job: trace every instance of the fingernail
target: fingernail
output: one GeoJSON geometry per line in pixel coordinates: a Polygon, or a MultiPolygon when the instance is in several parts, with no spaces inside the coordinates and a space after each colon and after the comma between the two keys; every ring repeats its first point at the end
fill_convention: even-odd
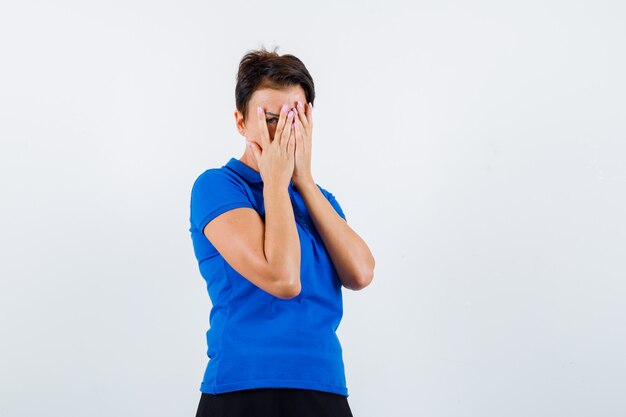
{"type": "Polygon", "coordinates": [[[292,117],[293,113],[293,111],[289,111],[288,116],[288,117],[292,117]]]}
{"type": "Polygon", "coordinates": [[[288,107],[287,108],[287,104],[284,104],[282,107],[281,111],[284,112],[286,111],[288,107]]]}
{"type": "Polygon", "coordinates": [[[258,113],[258,114],[262,114],[263,112],[261,105],[260,107],[259,105],[257,109],[258,113]]]}

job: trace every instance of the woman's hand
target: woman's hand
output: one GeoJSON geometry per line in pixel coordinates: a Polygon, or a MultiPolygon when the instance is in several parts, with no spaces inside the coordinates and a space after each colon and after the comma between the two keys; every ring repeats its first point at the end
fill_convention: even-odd
{"type": "Polygon", "coordinates": [[[295,164],[292,179],[294,186],[298,187],[298,184],[304,184],[307,182],[314,182],[312,177],[311,168],[312,132],[313,125],[312,116],[312,107],[311,102],[303,106],[301,102],[298,102],[295,120],[295,164]]]}
{"type": "Polygon", "coordinates": [[[261,136],[260,141],[262,149],[255,142],[248,142],[248,146],[250,146],[258,167],[262,179],[265,184],[275,184],[280,187],[288,188],[290,179],[294,171],[294,167],[295,163],[294,158],[296,142],[294,138],[295,126],[292,125],[295,115],[293,111],[287,112],[287,107],[285,104],[281,110],[274,137],[271,141],[264,112],[261,107],[258,108],[257,115],[261,136]]]}

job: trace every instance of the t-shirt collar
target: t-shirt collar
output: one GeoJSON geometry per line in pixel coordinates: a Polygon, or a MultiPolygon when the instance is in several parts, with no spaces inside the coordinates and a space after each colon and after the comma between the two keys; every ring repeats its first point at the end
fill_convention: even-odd
{"type": "Polygon", "coordinates": [[[262,178],[259,172],[256,171],[241,161],[233,157],[227,162],[226,166],[231,169],[244,178],[247,182],[254,183],[258,183],[262,182],[262,178]]]}
{"type": "MultiPolygon", "coordinates": [[[[226,167],[231,169],[244,178],[247,182],[252,183],[263,183],[262,178],[259,172],[256,171],[238,159],[233,157],[227,162],[226,167]]],[[[289,187],[293,187],[293,183],[290,179],[289,187]]]]}

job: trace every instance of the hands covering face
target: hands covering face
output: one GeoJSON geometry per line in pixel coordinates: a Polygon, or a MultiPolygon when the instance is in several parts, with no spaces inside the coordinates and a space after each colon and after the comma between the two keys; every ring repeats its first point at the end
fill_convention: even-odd
{"type": "MultiPolygon", "coordinates": [[[[281,110],[273,138],[271,141],[265,113],[260,106],[258,110],[258,120],[261,133],[261,141],[264,155],[267,149],[276,154],[272,159],[271,165],[278,166],[283,166],[276,157],[289,161],[293,159],[293,169],[291,173],[291,179],[296,187],[307,182],[314,183],[311,172],[312,130],[313,126],[312,113],[312,104],[299,102],[288,113],[288,105],[284,104],[281,110]]],[[[251,143],[253,150],[253,154],[256,158],[260,171],[264,159],[257,145],[251,143]]],[[[292,165],[286,162],[283,167],[288,170],[292,165]]]]}
{"type": "Polygon", "coordinates": [[[295,152],[295,166],[292,178],[294,185],[303,184],[307,181],[313,182],[311,170],[312,131],[313,124],[312,121],[312,104],[310,103],[304,105],[299,102],[296,107],[295,132],[296,145],[295,152]]]}

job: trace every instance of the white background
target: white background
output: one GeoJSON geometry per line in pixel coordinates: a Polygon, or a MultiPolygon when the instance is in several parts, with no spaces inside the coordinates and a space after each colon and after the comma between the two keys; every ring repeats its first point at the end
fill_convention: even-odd
{"type": "Polygon", "coordinates": [[[0,416],[195,416],[204,369],[210,301],[194,257],[189,232],[189,197],[193,180],[206,169],[240,157],[246,144],[235,128],[235,76],[241,56],[262,46],[302,58],[316,84],[313,172],[316,182],[335,194],[352,226],[367,242],[376,259],[375,280],[363,291],[344,290],[344,317],[338,331],[343,346],[350,405],[355,417],[383,416],[476,417],[626,416],[626,81],[626,7],[619,1],[324,2],[78,1],[0,1],[0,165],[1,207],[0,318],[1,322],[0,416]]]}

